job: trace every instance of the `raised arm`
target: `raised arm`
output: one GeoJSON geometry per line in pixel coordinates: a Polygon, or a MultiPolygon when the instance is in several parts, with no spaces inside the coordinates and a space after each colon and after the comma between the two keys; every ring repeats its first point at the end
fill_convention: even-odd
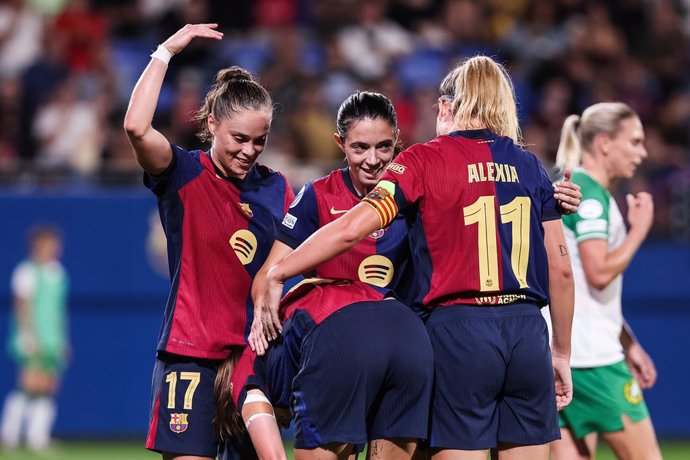
{"type": "Polygon", "coordinates": [[[556,383],[556,402],[559,410],[567,406],[572,399],[572,381],[569,364],[571,349],[571,335],[574,301],[574,285],[570,260],[560,220],[553,220],[543,223],[545,233],[544,242],[547,253],[549,274],[550,310],[552,321],[553,334],[552,343],[552,360],[556,383]]]}
{"type": "Polygon", "coordinates": [[[609,252],[607,239],[592,239],[586,240],[579,244],[579,250],[584,272],[588,283],[597,289],[603,289],[610,284],[612,280],[622,273],[627,268],[635,254],[646,237],[653,222],[653,202],[650,193],[641,192],[635,196],[627,195],[628,213],[628,220],[630,224],[630,229],[622,244],[613,250],[609,252]]]}
{"type": "Polygon", "coordinates": [[[193,25],[187,24],[164,42],[152,56],[151,60],[139,79],[133,90],[124,122],[124,128],[134,149],[136,158],[141,167],[148,173],[154,175],[162,173],[170,164],[172,160],[172,152],[169,141],[158,131],[152,127],[152,122],[170,57],[180,52],[196,37],[202,37],[220,40],[224,34],[215,30],[218,24],[199,24],[193,25]]]}

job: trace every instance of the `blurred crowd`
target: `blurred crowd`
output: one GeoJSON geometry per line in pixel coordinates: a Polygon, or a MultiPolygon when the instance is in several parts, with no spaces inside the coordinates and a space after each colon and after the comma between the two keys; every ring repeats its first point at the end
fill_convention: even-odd
{"type": "Polygon", "coordinates": [[[404,145],[433,138],[438,83],[452,65],[468,56],[487,53],[507,65],[515,82],[524,137],[529,149],[538,154],[547,166],[553,164],[563,119],[595,102],[621,100],[633,106],[645,124],[649,157],[634,180],[621,185],[620,193],[651,190],[656,202],[656,220],[652,237],[690,241],[690,0],[675,0],[90,0],[0,0],[0,183],[32,187],[58,187],[70,184],[128,185],[140,183],[141,175],[121,126],[130,93],[152,50],[185,23],[217,22],[226,36],[221,42],[197,40],[171,62],[153,124],[185,148],[205,148],[197,138],[193,116],[219,67],[241,65],[256,74],[273,95],[277,110],[267,149],[260,160],[284,172],[295,188],[342,163],[342,155],[332,140],[336,110],[344,98],[357,89],[375,89],[391,97],[397,110],[404,145]]]}

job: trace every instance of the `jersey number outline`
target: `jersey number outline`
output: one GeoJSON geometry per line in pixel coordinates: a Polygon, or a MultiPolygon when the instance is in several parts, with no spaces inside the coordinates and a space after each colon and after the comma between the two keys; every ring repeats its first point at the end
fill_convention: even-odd
{"type": "MultiPolygon", "coordinates": [[[[478,224],[478,243],[480,286],[480,291],[495,291],[499,289],[498,256],[496,228],[495,195],[486,195],[478,198],[474,203],[463,208],[465,226],[478,224]]],[[[529,288],[526,280],[530,246],[530,235],[531,201],[529,197],[523,196],[517,196],[510,202],[499,207],[500,218],[502,224],[510,223],[512,244],[511,253],[511,266],[520,288],[529,288]]]]}
{"type": "MultiPolygon", "coordinates": [[[[188,380],[190,383],[185,392],[183,408],[187,410],[192,410],[193,397],[200,381],[200,372],[180,372],[179,380],[188,380]]],[[[166,382],[169,383],[168,400],[167,409],[175,409],[175,396],[178,377],[177,376],[177,372],[170,372],[166,377],[166,382]]]]}

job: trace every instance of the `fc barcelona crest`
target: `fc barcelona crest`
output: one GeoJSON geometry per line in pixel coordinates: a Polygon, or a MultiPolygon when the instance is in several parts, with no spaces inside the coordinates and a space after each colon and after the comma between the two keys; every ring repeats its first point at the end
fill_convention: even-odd
{"type": "Polygon", "coordinates": [[[250,207],[248,203],[242,203],[240,202],[239,204],[243,212],[250,218],[254,217],[253,216],[253,212],[250,207]]]}
{"type": "Polygon", "coordinates": [[[188,414],[182,413],[176,414],[178,413],[171,413],[171,419],[169,424],[171,431],[177,433],[181,433],[187,430],[188,426],[188,419],[187,421],[188,414]]]}

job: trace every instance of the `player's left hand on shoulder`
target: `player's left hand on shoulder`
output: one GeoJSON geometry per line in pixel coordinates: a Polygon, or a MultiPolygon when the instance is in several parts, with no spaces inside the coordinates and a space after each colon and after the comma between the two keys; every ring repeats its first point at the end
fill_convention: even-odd
{"type": "Polygon", "coordinates": [[[554,198],[556,199],[564,214],[571,214],[576,212],[583,196],[580,191],[580,186],[570,181],[570,169],[566,169],[564,179],[554,185],[554,198]]]}

